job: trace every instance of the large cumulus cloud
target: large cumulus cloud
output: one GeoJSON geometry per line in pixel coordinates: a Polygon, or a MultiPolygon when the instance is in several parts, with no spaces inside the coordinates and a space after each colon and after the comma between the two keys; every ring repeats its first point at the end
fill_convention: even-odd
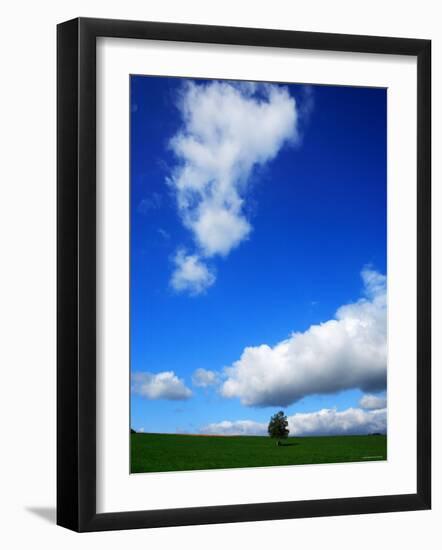
{"type": "Polygon", "coordinates": [[[335,318],[320,324],[311,326],[307,331],[294,333],[287,339],[280,342],[273,347],[266,344],[245,348],[240,358],[225,370],[226,379],[219,390],[224,397],[239,398],[242,404],[249,406],[287,406],[308,395],[333,393],[352,388],[358,388],[365,392],[375,392],[386,388],[387,342],[386,309],[386,276],[366,267],[361,274],[364,285],[364,296],[356,302],[342,306],[336,311],[335,318]]]}
{"type": "Polygon", "coordinates": [[[175,261],[175,269],[171,279],[171,286],[178,292],[188,292],[193,295],[203,293],[214,281],[214,269],[205,264],[216,256],[226,256],[243,241],[248,238],[252,228],[244,209],[246,194],[253,168],[273,160],[285,143],[297,139],[297,110],[295,101],[285,86],[262,84],[213,81],[209,83],[189,82],[184,86],[178,104],[183,124],[169,144],[178,162],[168,182],[173,191],[181,220],[193,238],[194,248],[191,252],[182,250],[181,261],[175,261]],[[192,263],[199,269],[185,269],[192,263]]]}

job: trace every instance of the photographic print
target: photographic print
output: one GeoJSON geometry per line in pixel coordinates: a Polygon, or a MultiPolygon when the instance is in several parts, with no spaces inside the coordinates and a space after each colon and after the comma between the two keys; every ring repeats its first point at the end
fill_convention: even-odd
{"type": "Polygon", "coordinates": [[[57,25],[57,525],[80,532],[426,510],[431,508],[431,40],[424,39],[137,21],[78,18],[57,25]]]}
{"type": "Polygon", "coordinates": [[[130,75],[130,360],[131,378],[130,433],[131,473],[262,467],[387,460],[387,89],[295,83],[273,83],[130,75]]]}

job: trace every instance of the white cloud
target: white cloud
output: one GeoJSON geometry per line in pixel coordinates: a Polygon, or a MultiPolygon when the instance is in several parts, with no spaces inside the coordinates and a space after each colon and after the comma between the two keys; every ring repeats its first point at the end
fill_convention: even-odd
{"type": "MultiPolygon", "coordinates": [[[[201,264],[201,259],[227,255],[251,234],[252,227],[244,212],[244,204],[251,174],[256,166],[264,165],[276,156],[284,144],[297,139],[297,111],[295,101],[284,86],[247,83],[242,84],[214,81],[208,84],[186,83],[178,105],[183,123],[178,133],[172,138],[170,145],[179,162],[168,181],[175,194],[179,213],[185,227],[190,231],[196,247],[197,261],[201,264]]],[[[185,286],[179,290],[188,290],[185,286]]]]}
{"type": "Polygon", "coordinates": [[[359,435],[372,433],[376,432],[381,433],[386,433],[386,409],[373,411],[368,411],[357,408],[351,408],[339,412],[334,409],[323,409],[319,411],[311,413],[298,413],[292,416],[288,417],[290,433],[291,436],[324,435],[359,435]]]}
{"type": "Polygon", "coordinates": [[[359,404],[363,409],[375,410],[376,409],[384,409],[387,403],[386,397],[367,394],[360,399],[359,404]]]}
{"type": "Polygon", "coordinates": [[[175,268],[170,283],[173,289],[178,292],[185,291],[194,296],[205,292],[210,286],[214,284],[216,278],[213,270],[209,269],[207,265],[203,263],[197,255],[187,254],[184,250],[180,249],[174,257],[175,268]]]}
{"type": "Polygon", "coordinates": [[[184,400],[190,398],[192,394],[191,390],[185,386],[183,380],[178,378],[173,371],[165,371],[156,374],[145,372],[137,372],[132,374],[132,392],[136,394],[151,400],[161,399],[176,400],[184,400]]]}
{"type": "Polygon", "coordinates": [[[212,423],[201,428],[200,432],[209,435],[267,435],[267,426],[266,424],[249,420],[230,421],[226,420],[216,423],[212,423]]]}
{"type": "Polygon", "coordinates": [[[379,391],[385,388],[387,356],[386,335],[386,276],[367,268],[362,271],[365,296],[356,302],[340,307],[332,320],[311,327],[303,333],[297,332],[272,347],[266,344],[245,348],[240,358],[224,371],[227,377],[221,388],[221,394],[226,397],[239,398],[245,406],[287,406],[308,395],[333,393],[352,388],[359,388],[363,391],[379,391]]]}
{"type": "Polygon", "coordinates": [[[197,368],[193,374],[192,378],[192,382],[194,386],[201,387],[207,387],[216,384],[218,381],[218,374],[214,371],[208,370],[201,368],[197,368]]]}
{"type": "MultiPolygon", "coordinates": [[[[297,413],[288,417],[290,436],[353,435],[360,435],[372,433],[386,433],[387,426],[386,409],[370,411],[363,410],[358,408],[350,408],[339,412],[334,409],[323,409],[316,412],[306,413],[297,413]]],[[[237,421],[224,421],[210,424],[201,428],[200,432],[212,435],[267,435],[267,423],[262,423],[249,420],[241,420],[237,421]]]]}
{"type": "Polygon", "coordinates": [[[210,257],[216,254],[226,256],[232,248],[236,246],[250,234],[251,227],[248,221],[243,217],[237,213],[226,208],[215,205],[207,205],[203,208],[201,208],[197,218],[192,221],[192,229],[203,252],[204,256],[210,257]]]}

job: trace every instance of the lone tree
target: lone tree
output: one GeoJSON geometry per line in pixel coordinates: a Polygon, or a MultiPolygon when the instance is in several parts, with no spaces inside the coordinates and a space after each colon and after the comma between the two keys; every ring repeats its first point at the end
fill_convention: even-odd
{"type": "Polygon", "coordinates": [[[268,432],[270,437],[278,440],[277,442],[277,446],[280,446],[281,442],[280,440],[288,437],[289,433],[287,416],[285,415],[283,411],[280,411],[271,417],[268,427],[268,432]]]}

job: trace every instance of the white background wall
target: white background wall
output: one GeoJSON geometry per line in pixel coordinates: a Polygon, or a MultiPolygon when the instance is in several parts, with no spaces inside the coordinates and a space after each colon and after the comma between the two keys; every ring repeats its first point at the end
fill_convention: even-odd
{"type": "Polygon", "coordinates": [[[0,411],[1,433],[0,470],[0,542],[9,549],[43,546],[47,548],[94,548],[97,543],[111,549],[122,545],[155,548],[240,548],[244,546],[265,549],[279,547],[361,549],[384,548],[439,548],[442,516],[441,473],[442,456],[441,403],[441,285],[434,285],[433,330],[434,348],[433,373],[434,511],[350,517],[313,519],[77,535],[55,526],[55,105],[55,23],[78,16],[85,16],[277,28],[316,31],[429,38],[433,39],[433,143],[434,281],[441,280],[441,182],[442,14],[438,0],[398,1],[373,0],[364,3],[351,0],[327,0],[258,2],[254,0],[211,2],[202,0],[163,0],[159,2],[142,2],[133,0],[17,1],[2,5],[0,113],[1,150],[0,207],[0,411]]]}

